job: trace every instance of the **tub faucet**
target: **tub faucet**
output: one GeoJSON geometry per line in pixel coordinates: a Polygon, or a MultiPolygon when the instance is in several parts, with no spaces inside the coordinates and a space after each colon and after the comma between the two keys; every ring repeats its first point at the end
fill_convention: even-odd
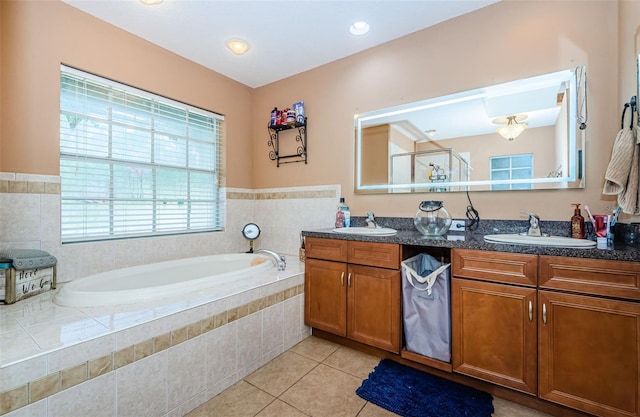
{"type": "Polygon", "coordinates": [[[284,271],[286,268],[286,263],[284,255],[280,255],[273,251],[264,249],[260,249],[256,252],[259,253],[264,253],[270,255],[274,261],[279,271],[284,271]]]}
{"type": "Polygon", "coordinates": [[[540,220],[539,216],[533,213],[527,212],[521,212],[521,214],[528,215],[529,217],[529,221],[530,225],[528,230],[526,234],[529,236],[542,236],[542,234],[540,230],[540,220]]]}
{"type": "Polygon", "coordinates": [[[380,227],[377,223],[374,217],[374,213],[372,212],[366,212],[367,217],[366,222],[367,223],[367,227],[372,228],[378,228],[380,227]]]}

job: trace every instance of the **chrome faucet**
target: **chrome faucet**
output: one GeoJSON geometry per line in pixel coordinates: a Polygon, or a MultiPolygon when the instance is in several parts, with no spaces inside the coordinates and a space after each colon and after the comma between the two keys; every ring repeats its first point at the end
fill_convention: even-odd
{"type": "Polygon", "coordinates": [[[367,217],[366,221],[367,225],[367,227],[372,228],[380,228],[380,227],[377,223],[374,217],[374,213],[372,212],[366,212],[367,217]]]}
{"type": "Polygon", "coordinates": [[[255,252],[258,253],[264,253],[270,255],[274,261],[276,266],[277,266],[279,271],[284,271],[286,268],[286,263],[284,255],[280,255],[273,251],[264,249],[260,249],[255,252]]]}
{"type": "Polygon", "coordinates": [[[529,221],[530,225],[526,235],[531,236],[535,236],[539,237],[543,235],[542,234],[540,228],[540,220],[539,216],[533,213],[527,212],[521,212],[521,214],[528,215],[529,217],[529,221]]]}

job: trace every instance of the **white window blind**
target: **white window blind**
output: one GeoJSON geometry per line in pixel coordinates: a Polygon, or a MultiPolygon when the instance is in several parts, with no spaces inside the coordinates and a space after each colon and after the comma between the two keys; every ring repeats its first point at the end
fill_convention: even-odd
{"type": "Polygon", "coordinates": [[[197,108],[67,67],[61,66],[60,123],[61,229],[62,243],[206,231],[222,230],[224,223],[224,196],[221,188],[221,136],[223,125],[223,116],[197,108]]]}

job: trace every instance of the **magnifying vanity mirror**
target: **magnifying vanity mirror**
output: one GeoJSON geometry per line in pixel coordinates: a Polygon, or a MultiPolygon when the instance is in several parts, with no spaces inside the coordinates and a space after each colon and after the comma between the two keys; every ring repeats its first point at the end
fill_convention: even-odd
{"type": "Polygon", "coordinates": [[[355,192],[362,194],[555,189],[584,188],[584,147],[587,111],[585,90],[586,74],[585,67],[580,67],[401,105],[355,115],[356,156],[355,192]]]}

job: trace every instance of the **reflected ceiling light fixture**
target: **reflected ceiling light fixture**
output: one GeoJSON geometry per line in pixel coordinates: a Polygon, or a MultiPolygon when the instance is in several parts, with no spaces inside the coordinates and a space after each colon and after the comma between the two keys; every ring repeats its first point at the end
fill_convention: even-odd
{"type": "Polygon", "coordinates": [[[517,137],[528,127],[525,123],[520,123],[527,118],[527,115],[511,115],[509,116],[497,118],[492,121],[495,124],[500,124],[504,125],[497,129],[497,133],[504,138],[513,141],[517,137]]]}
{"type": "Polygon", "coordinates": [[[162,0],[141,0],[139,1],[145,5],[157,5],[162,3],[164,1],[162,0]]]}
{"type": "Polygon", "coordinates": [[[425,131],[426,135],[430,138],[433,138],[437,132],[435,129],[430,129],[425,131]]]}
{"type": "Polygon", "coordinates": [[[234,39],[229,41],[228,41],[226,45],[234,54],[238,55],[242,55],[248,51],[250,47],[248,43],[245,41],[238,39],[234,39]]]}
{"type": "Polygon", "coordinates": [[[369,30],[369,24],[363,21],[357,21],[350,26],[349,30],[351,34],[358,36],[366,34],[369,30]]]}

